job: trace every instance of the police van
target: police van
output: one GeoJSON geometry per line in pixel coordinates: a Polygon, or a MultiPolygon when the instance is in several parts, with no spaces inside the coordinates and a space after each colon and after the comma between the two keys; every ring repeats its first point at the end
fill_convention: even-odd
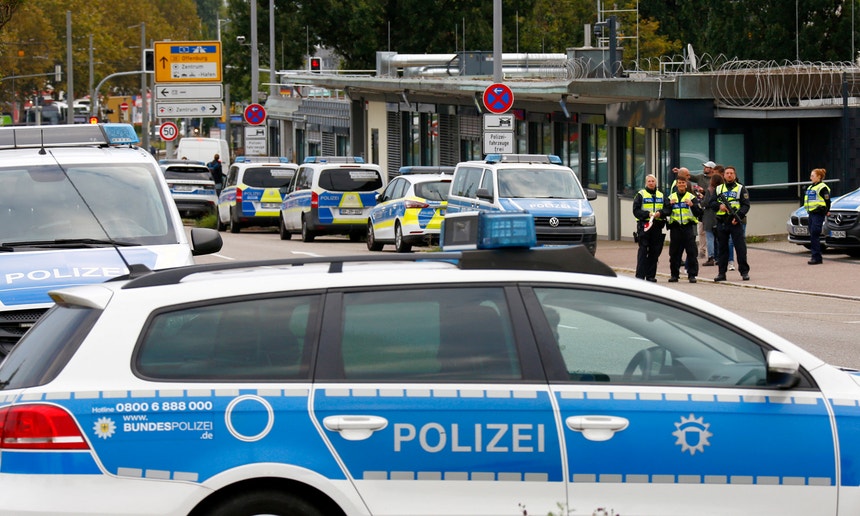
{"type": "Polygon", "coordinates": [[[285,196],[280,211],[280,235],[282,239],[290,239],[292,234],[299,233],[303,242],[312,242],[316,236],[333,234],[348,235],[351,241],[358,241],[366,236],[368,215],[370,210],[376,203],[377,194],[381,193],[387,184],[386,178],[378,165],[365,163],[362,157],[343,156],[327,157],[307,157],[284,192],[285,196]]]}
{"type": "Polygon", "coordinates": [[[125,124],[78,125],[0,128],[0,295],[0,355],[5,355],[21,336],[52,304],[47,291],[63,286],[101,282],[127,273],[130,268],[141,265],[154,269],[193,264],[192,256],[220,250],[221,238],[213,229],[192,228],[190,243],[169,189],[156,161],[148,152],[135,146],[139,141],[132,126],[125,124]]]}
{"type": "Polygon", "coordinates": [[[298,165],[276,157],[260,160],[243,157],[232,163],[225,175],[225,184],[218,197],[217,229],[221,231],[229,228],[231,233],[239,233],[242,228],[252,226],[278,226],[280,211],[284,190],[295,175],[298,165]]]}
{"type": "Polygon", "coordinates": [[[560,158],[554,155],[490,154],[484,160],[461,162],[456,167],[449,194],[446,215],[474,211],[528,212],[534,216],[538,245],[562,245],[583,244],[594,254],[596,250],[597,236],[594,211],[590,201],[597,199],[596,191],[582,187],[576,175],[569,167],[563,166],[560,158]]]}
{"type": "Polygon", "coordinates": [[[860,512],[860,375],[831,366],[781,337],[722,308],[684,293],[616,274],[581,246],[522,247],[535,241],[531,214],[477,214],[444,220],[445,244],[475,239],[475,249],[424,253],[313,257],[199,265],[140,274],[110,282],[51,291],[56,305],[21,341],[0,368],[0,514],[30,514],[245,516],[264,514],[288,516],[578,514],[640,514],[665,516],[758,514],[850,516],[860,512]]]}

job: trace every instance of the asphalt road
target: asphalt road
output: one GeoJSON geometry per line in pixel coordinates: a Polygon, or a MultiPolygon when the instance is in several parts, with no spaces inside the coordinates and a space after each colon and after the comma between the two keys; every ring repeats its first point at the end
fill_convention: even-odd
{"type": "MultiPolygon", "coordinates": [[[[658,270],[658,286],[683,291],[728,309],[796,343],[830,363],[860,369],[860,267],[860,259],[827,251],[824,265],[810,266],[806,263],[810,254],[803,248],[784,241],[769,241],[749,245],[750,281],[744,283],[736,271],[728,273],[728,283],[714,283],[713,278],[717,273],[716,267],[700,267],[699,283],[669,283],[668,250],[662,255],[658,270]]],[[[302,243],[295,234],[291,241],[281,241],[276,230],[251,228],[238,234],[222,233],[224,247],[220,253],[196,258],[198,263],[240,260],[282,258],[306,256],[357,255],[370,253],[363,242],[349,242],[345,236],[318,237],[313,243],[302,243]]],[[[599,241],[597,257],[612,267],[620,275],[634,276],[637,246],[632,241],[599,241]]],[[[393,253],[393,246],[386,246],[383,252],[393,253]]]]}

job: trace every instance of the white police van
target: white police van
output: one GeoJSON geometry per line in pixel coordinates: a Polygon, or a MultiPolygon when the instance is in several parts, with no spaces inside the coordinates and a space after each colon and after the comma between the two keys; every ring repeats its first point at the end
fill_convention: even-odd
{"type": "Polygon", "coordinates": [[[589,201],[598,198],[593,189],[583,189],[575,173],[568,167],[563,166],[560,157],[552,155],[511,154],[488,154],[484,160],[461,162],[456,167],[449,195],[446,214],[475,211],[527,212],[534,216],[538,244],[559,245],[583,244],[594,254],[596,250],[597,236],[594,211],[589,201]]]}
{"type": "Polygon", "coordinates": [[[282,239],[290,239],[292,234],[299,233],[303,242],[312,242],[317,235],[346,234],[353,242],[365,237],[369,210],[376,204],[376,196],[383,191],[387,182],[378,165],[365,163],[364,158],[348,156],[317,156],[306,158],[286,189],[280,212],[280,235],[282,239]]]}
{"type": "Polygon", "coordinates": [[[477,249],[454,252],[325,257],[190,266],[51,292],[57,304],[22,340],[0,367],[0,514],[285,516],[501,514],[707,514],[854,515],[860,513],[860,388],[858,372],[836,369],[778,336],[719,307],[680,292],[616,275],[581,246],[516,247],[534,241],[530,214],[473,215],[446,219],[443,240],[459,245],[474,237],[477,249]]]}
{"type": "Polygon", "coordinates": [[[134,146],[139,141],[132,126],[126,124],[77,125],[0,128],[0,295],[0,355],[5,355],[21,336],[52,304],[47,291],[64,286],[99,282],[127,273],[131,265],[139,264],[153,269],[193,264],[192,255],[210,253],[220,249],[222,239],[214,230],[192,228],[190,245],[176,206],[156,161],[147,151],[134,146]]]}

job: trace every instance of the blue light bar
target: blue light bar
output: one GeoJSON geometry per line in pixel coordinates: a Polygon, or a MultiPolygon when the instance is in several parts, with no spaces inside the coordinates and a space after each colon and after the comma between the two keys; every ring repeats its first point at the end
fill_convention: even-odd
{"type": "Polygon", "coordinates": [[[362,157],[350,156],[309,156],[304,159],[304,163],[349,163],[364,164],[365,162],[362,157]]]}
{"type": "Polygon", "coordinates": [[[110,145],[124,145],[122,144],[133,145],[139,143],[140,141],[138,136],[132,125],[128,124],[112,123],[101,124],[110,145]]]}
{"type": "Polygon", "coordinates": [[[122,124],[111,123],[107,124],[75,124],[31,126],[17,126],[0,128],[0,148],[66,147],[81,146],[132,145],[139,143],[139,139],[133,127],[129,124],[122,124]]]}
{"type": "Polygon", "coordinates": [[[521,154],[520,154],[487,154],[485,160],[488,164],[501,163],[530,163],[547,164],[564,165],[560,157],[556,155],[521,154]]]}
{"type": "Polygon", "coordinates": [[[443,221],[440,239],[443,250],[486,249],[511,248],[531,248],[537,245],[534,219],[531,213],[473,212],[446,215],[443,221]]]}
{"type": "Polygon", "coordinates": [[[281,156],[237,156],[234,161],[234,163],[290,163],[289,158],[281,156]]]}

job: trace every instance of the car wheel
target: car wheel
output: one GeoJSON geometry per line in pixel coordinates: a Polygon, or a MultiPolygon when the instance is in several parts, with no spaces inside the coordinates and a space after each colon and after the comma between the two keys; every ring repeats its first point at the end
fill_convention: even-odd
{"type": "Polygon", "coordinates": [[[291,240],[291,233],[285,227],[283,218],[283,214],[281,212],[279,219],[279,232],[281,240],[291,240]]]}
{"type": "Polygon", "coordinates": [[[206,512],[207,516],[251,516],[261,514],[267,514],[289,516],[324,516],[324,512],[306,500],[283,491],[271,489],[246,492],[242,492],[220,503],[206,512]]]}
{"type": "Polygon", "coordinates": [[[374,232],[372,223],[368,222],[367,231],[366,244],[369,251],[381,251],[385,245],[376,240],[374,232]]]}
{"type": "Polygon", "coordinates": [[[220,213],[216,210],[216,226],[218,231],[221,232],[225,231],[227,227],[226,224],[221,221],[220,217],[220,213]]]}
{"type": "Polygon", "coordinates": [[[230,210],[230,214],[229,229],[230,233],[234,233],[235,234],[240,232],[241,228],[240,222],[238,220],[238,216],[236,212],[235,208],[230,210]]]}
{"type": "Polygon", "coordinates": [[[401,226],[398,221],[395,226],[395,248],[396,252],[401,253],[406,253],[411,251],[412,246],[404,241],[401,226]]]}
{"type": "Polygon", "coordinates": [[[303,242],[313,242],[315,237],[314,233],[308,228],[307,223],[305,218],[303,216],[301,226],[301,237],[303,242]]]}

